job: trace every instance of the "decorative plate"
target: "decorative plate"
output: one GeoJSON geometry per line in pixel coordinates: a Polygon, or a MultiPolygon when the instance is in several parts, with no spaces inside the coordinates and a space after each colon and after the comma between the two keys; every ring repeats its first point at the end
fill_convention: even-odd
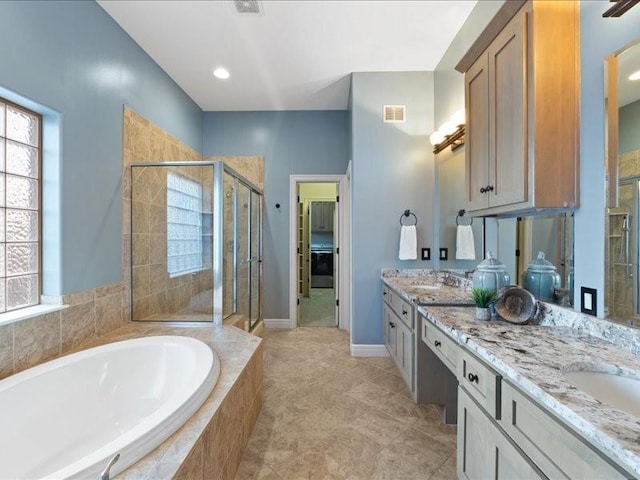
{"type": "Polygon", "coordinates": [[[537,311],[537,302],[534,296],[525,289],[515,286],[506,289],[496,302],[495,307],[499,316],[510,323],[519,324],[524,324],[535,318],[537,311]]]}

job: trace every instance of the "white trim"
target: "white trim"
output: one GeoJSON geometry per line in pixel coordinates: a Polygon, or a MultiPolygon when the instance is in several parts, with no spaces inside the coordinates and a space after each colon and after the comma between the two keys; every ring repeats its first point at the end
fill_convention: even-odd
{"type": "Polygon", "coordinates": [[[301,183],[337,183],[340,200],[337,204],[339,219],[341,226],[339,233],[339,243],[340,249],[338,273],[340,277],[338,284],[339,288],[338,297],[340,301],[338,320],[340,328],[350,331],[350,304],[351,288],[349,279],[350,251],[350,218],[347,212],[347,208],[350,203],[350,191],[346,174],[339,175],[290,175],[290,209],[289,213],[290,237],[289,244],[290,248],[289,255],[289,320],[290,324],[289,328],[293,329],[297,327],[297,246],[297,198],[298,194],[297,185],[301,183]]]}
{"type": "Polygon", "coordinates": [[[290,319],[264,319],[264,328],[273,329],[291,329],[291,324],[290,319]]]}
{"type": "Polygon", "coordinates": [[[357,357],[390,357],[389,353],[385,345],[377,345],[355,344],[351,344],[350,349],[352,356],[357,357]]]}

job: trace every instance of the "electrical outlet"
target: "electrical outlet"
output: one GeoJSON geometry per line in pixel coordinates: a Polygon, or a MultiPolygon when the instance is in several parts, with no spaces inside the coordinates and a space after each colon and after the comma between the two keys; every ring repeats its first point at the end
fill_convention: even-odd
{"type": "Polygon", "coordinates": [[[430,260],[431,258],[431,249],[429,248],[422,248],[421,251],[421,259],[424,260],[430,260]]]}
{"type": "Polygon", "coordinates": [[[593,288],[581,287],[581,293],[580,297],[581,301],[581,312],[590,315],[597,316],[597,290],[593,288]]]}
{"type": "Polygon", "coordinates": [[[440,248],[439,251],[439,259],[442,260],[448,260],[448,248],[440,248]]]}

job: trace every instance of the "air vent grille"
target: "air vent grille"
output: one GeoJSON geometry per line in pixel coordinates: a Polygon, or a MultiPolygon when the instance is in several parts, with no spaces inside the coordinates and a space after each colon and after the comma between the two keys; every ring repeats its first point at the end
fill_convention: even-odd
{"type": "Polygon", "coordinates": [[[401,123],[405,122],[405,105],[384,105],[383,118],[384,123],[401,123]]]}
{"type": "Polygon", "coordinates": [[[258,0],[234,0],[235,7],[238,13],[249,13],[260,14],[262,10],[261,7],[261,2],[258,0]]]}

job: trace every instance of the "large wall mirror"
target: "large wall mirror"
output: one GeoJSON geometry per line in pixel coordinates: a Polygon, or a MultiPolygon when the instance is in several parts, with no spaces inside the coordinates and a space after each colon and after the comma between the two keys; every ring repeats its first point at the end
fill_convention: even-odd
{"type": "Polygon", "coordinates": [[[640,41],[620,52],[616,53],[605,59],[605,99],[607,114],[607,163],[607,206],[605,220],[605,314],[609,319],[633,325],[640,324],[639,287],[640,222],[638,222],[640,211],[640,41]]]}

